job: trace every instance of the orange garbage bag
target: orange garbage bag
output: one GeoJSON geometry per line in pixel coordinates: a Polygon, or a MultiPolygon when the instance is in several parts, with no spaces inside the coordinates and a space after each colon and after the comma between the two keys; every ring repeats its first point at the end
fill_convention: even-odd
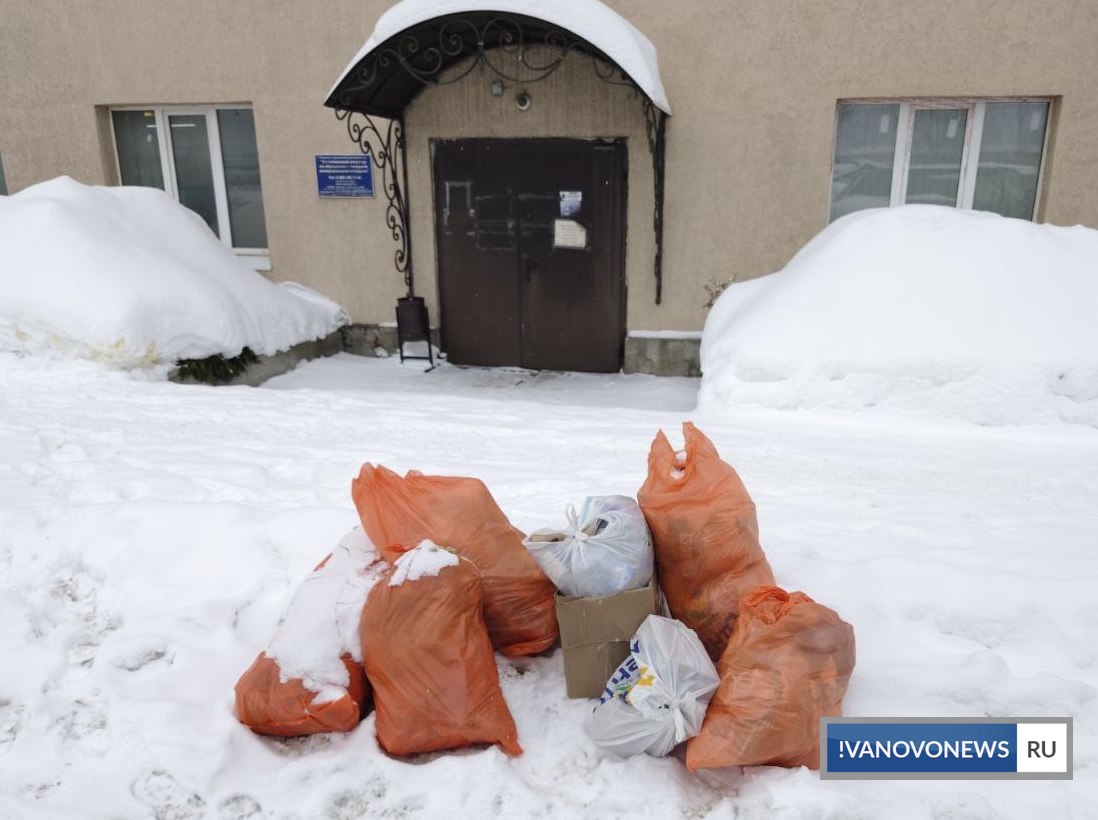
{"type": "Polygon", "coordinates": [[[686,455],[676,454],[662,430],[658,433],[649,451],[647,479],[638,493],[638,501],[651,531],[659,579],[672,615],[696,631],[711,658],[717,661],[732,632],[742,594],[756,586],[774,584],[773,572],[759,544],[756,508],[736,471],[721,458],[711,441],[690,422],[683,423],[686,455]]]}
{"type": "Polygon", "coordinates": [[[742,600],[739,620],[730,642],[717,665],[721,683],[711,701],[699,735],[688,741],[686,763],[690,770],[730,766],[762,765],[819,768],[820,717],[841,717],[842,703],[855,662],[854,629],[833,611],[800,592],[789,593],[777,587],[767,586],[750,591],[742,600]]]}
{"type": "Polygon", "coordinates": [[[288,737],[325,732],[346,732],[356,727],[361,720],[363,707],[369,696],[369,689],[362,665],[349,655],[340,656],[349,680],[344,694],[332,701],[317,703],[318,693],[307,689],[299,677],[282,682],[279,663],[261,652],[249,669],[242,675],[235,688],[237,717],[241,722],[258,734],[288,737]]]}
{"type": "Polygon", "coordinates": [[[359,621],[369,589],[387,567],[361,530],[356,528],[316,567],[295,592],[269,646],[242,676],[234,688],[237,719],[257,733],[287,737],[322,732],[349,731],[359,724],[370,693],[360,656],[359,621]]]}
{"type": "Polygon", "coordinates": [[[401,556],[371,592],[362,614],[361,631],[366,673],[373,688],[378,742],[390,754],[407,755],[484,743],[496,743],[509,755],[521,755],[515,725],[500,688],[494,653],[485,627],[480,573],[472,562],[427,540],[401,556]]]}
{"type": "Polygon", "coordinates": [[[555,644],[558,633],[554,600],[555,588],[523,545],[523,533],[512,527],[482,482],[475,478],[428,476],[413,470],[403,477],[382,466],[364,465],[352,485],[352,496],[365,530],[387,560],[394,561],[404,547],[428,540],[447,546],[474,562],[482,576],[486,623],[493,646],[507,656],[537,654],[555,644]]]}

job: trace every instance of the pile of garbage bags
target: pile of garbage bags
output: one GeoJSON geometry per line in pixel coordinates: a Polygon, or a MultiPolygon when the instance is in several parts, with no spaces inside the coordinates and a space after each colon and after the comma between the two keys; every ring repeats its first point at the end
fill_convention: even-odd
{"type": "Polygon", "coordinates": [[[512,755],[521,754],[516,727],[500,690],[494,650],[510,656],[536,654],[553,646],[557,638],[553,586],[522,545],[523,534],[512,527],[481,481],[471,478],[426,476],[414,471],[403,477],[366,463],[351,488],[363,527],[350,538],[358,542],[358,551],[335,567],[330,559],[305,580],[277,628],[273,644],[238,681],[235,692],[238,719],[258,733],[285,736],[354,729],[372,700],[378,742],[390,754],[405,755],[491,742],[512,755]],[[315,603],[318,574],[327,577],[338,570],[340,587],[331,589],[326,604],[298,606],[302,594],[315,603]],[[348,675],[318,681],[304,670],[303,654],[318,666],[344,662],[348,675]],[[292,651],[276,652],[279,636],[289,632],[302,637],[292,651]],[[339,633],[339,641],[311,642],[307,633],[339,633]],[[349,613],[353,635],[344,629],[349,613]]]}
{"type": "MultiPolygon", "coordinates": [[[[351,487],[362,526],[343,540],[295,592],[273,639],[235,686],[238,719],[258,733],[284,736],[353,729],[373,704],[378,742],[389,754],[406,755],[478,744],[496,744],[509,755],[522,754],[516,726],[500,688],[494,651],[511,657],[543,653],[558,642],[558,621],[594,641],[605,682],[585,728],[595,745],[616,756],[665,755],[684,741],[688,769],[741,765],[819,766],[819,718],[839,715],[855,658],[853,629],[832,610],[804,594],[780,589],[760,544],[755,506],[736,471],[721,458],[711,441],[690,422],[683,425],[685,448],[677,453],[661,430],[651,446],[646,480],[636,496],[589,497],[579,509],[567,506],[565,525],[524,535],[512,526],[483,483],[473,478],[400,474],[366,463],[351,487]],[[593,603],[565,623],[563,607],[574,601],[593,603]],[[629,596],[633,621],[626,623],[613,605],[629,596]],[[587,624],[603,612],[618,612],[606,624],[587,624]],[[639,591],[662,589],[663,605],[639,591]]],[[[562,632],[565,654],[574,643],[562,632]]]]}

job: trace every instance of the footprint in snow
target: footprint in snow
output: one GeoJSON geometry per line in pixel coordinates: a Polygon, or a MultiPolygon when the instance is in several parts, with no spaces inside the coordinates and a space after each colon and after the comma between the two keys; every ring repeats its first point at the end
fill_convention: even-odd
{"type": "Polygon", "coordinates": [[[305,756],[330,746],[333,742],[331,735],[327,734],[316,734],[297,737],[286,738],[274,737],[260,737],[261,741],[277,754],[288,757],[294,757],[305,756]]]}
{"type": "Polygon", "coordinates": [[[218,820],[251,820],[251,818],[259,818],[263,816],[262,806],[251,796],[244,794],[237,794],[224,799],[218,806],[218,820]]]}
{"type": "Polygon", "coordinates": [[[344,792],[333,798],[328,807],[326,815],[329,820],[355,820],[364,816],[369,809],[372,801],[366,792],[344,792]]]}
{"type": "Polygon", "coordinates": [[[387,790],[387,783],[375,780],[368,788],[362,791],[340,793],[331,800],[326,811],[326,820],[356,820],[365,816],[389,818],[412,818],[422,816],[423,802],[414,796],[389,805],[379,805],[387,790]]]}
{"type": "Polygon", "coordinates": [[[75,665],[87,666],[93,663],[99,646],[107,636],[121,626],[121,619],[99,607],[98,595],[103,583],[103,573],[88,567],[79,561],[63,563],[49,590],[50,597],[60,603],[66,613],[71,635],[67,645],[67,655],[69,662],[75,665]]]}
{"type": "MultiPolygon", "coordinates": [[[[163,659],[168,655],[167,650],[161,645],[149,645],[142,647],[138,647],[119,654],[111,660],[111,664],[120,669],[133,672],[137,671],[156,661],[163,659]]],[[[172,658],[168,657],[167,663],[172,664],[172,658]]]]}
{"type": "Polygon", "coordinates": [[[66,743],[66,747],[76,749],[89,756],[100,756],[108,751],[109,743],[107,712],[103,704],[81,700],[77,700],[73,704],[70,712],[56,721],[56,725],[63,739],[71,743],[66,743]]]}
{"type": "Polygon", "coordinates": [[[23,704],[18,704],[6,699],[0,698],[0,754],[10,749],[17,737],[21,728],[24,709],[23,704]]]}
{"type": "Polygon", "coordinates": [[[375,776],[365,783],[365,789],[357,791],[348,791],[337,794],[331,799],[327,811],[327,817],[331,820],[350,820],[361,817],[368,811],[371,805],[375,805],[384,798],[388,791],[388,783],[382,776],[375,776]]]}
{"type": "Polygon", "coordinates": [[[154,770],[137,778],[131,785],[131,794],[138,800],[153,810],[155,820],[199,820],[206,817],[205,801],[197,794],[186,789],[170,774],[163,770],[154,770]]]}

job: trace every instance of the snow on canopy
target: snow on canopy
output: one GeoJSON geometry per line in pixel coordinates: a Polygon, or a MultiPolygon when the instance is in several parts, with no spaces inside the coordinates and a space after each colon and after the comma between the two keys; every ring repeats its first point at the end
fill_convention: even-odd
{"type": "Polygon", "coordinates": [[[293,283],[274,284],[249,267],[218,239],[201,218],[159,189],[140,187],[93,187],[62,176],[0,199],[0,350],[97,360],[118,368],[153,366],[218,354],[235,357],[246,346],[263,356],[328,335],[350,319],[340,306],[314,291],[293,283]]]}
{"type": "Polygon", "coordinates": [[[743,403],[781,408],[828,407],[858,409],[880,405],[923,415],[944,416],[989,425],[1066,421],[1098,428],[1098,230],[1042,225],[986,213],[931,206],[907,206],[858,212],[829,225],[777,274],[730,286],[711,310],[703,333],[700,408],[722,410],[743,403]]]}
{"type": "Polygon", "coordinates": [[[371,35],[346,67],[328,93],[329,99],[363,58],[386,41],[402,32],[439,17],[470,12],[494,12],[520,15],[544,21],[581,37],[611,59],[627,74],[658,108],[670,115],[671,111],[659,72],[656,49],[649,39],[618,13],[597,0],[513,0],[401,0],[380,17],[371,35]]]}

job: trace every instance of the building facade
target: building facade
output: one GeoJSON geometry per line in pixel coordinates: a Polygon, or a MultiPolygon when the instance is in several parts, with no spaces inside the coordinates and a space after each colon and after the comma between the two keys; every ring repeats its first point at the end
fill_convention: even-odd
{"type": "MultiPolygon", "coordinates": [[[[892,2],[769,0],[610,3],[654,44],[670,109],[663,157],[662,265],[657,284],[656,176],[643,92],[606,81],[596,62],[572,54],[544,79],[505,79],[477,65],[459,80],[426,86],[404,108],[407,216],[415,288],[454,361],[569,369],[686,371],[713,287],[774,272],[829,221],[858,208],[921,202],[982,209],[1049,223],[1098,225],[1098,4],[1089,0],[892,2]]],[[[156,184],[199,213],[228,246],[275,280],[298,280],[342,302],[360,328],[358,344],[374,345],[371,328],[392,324],[396,300],[407,292],[384,196],[333,198],[318,192],[317,156],[351,156],[360,149],[324,101],[337,78],[391,4],[388,0],[234,0],[72,2],[0,0],[0,182],[10,193],[63,173],[89,184],[156,184]]],[[[459,60],[440,77],[448,81],[471,67],[459,60]]]]}

